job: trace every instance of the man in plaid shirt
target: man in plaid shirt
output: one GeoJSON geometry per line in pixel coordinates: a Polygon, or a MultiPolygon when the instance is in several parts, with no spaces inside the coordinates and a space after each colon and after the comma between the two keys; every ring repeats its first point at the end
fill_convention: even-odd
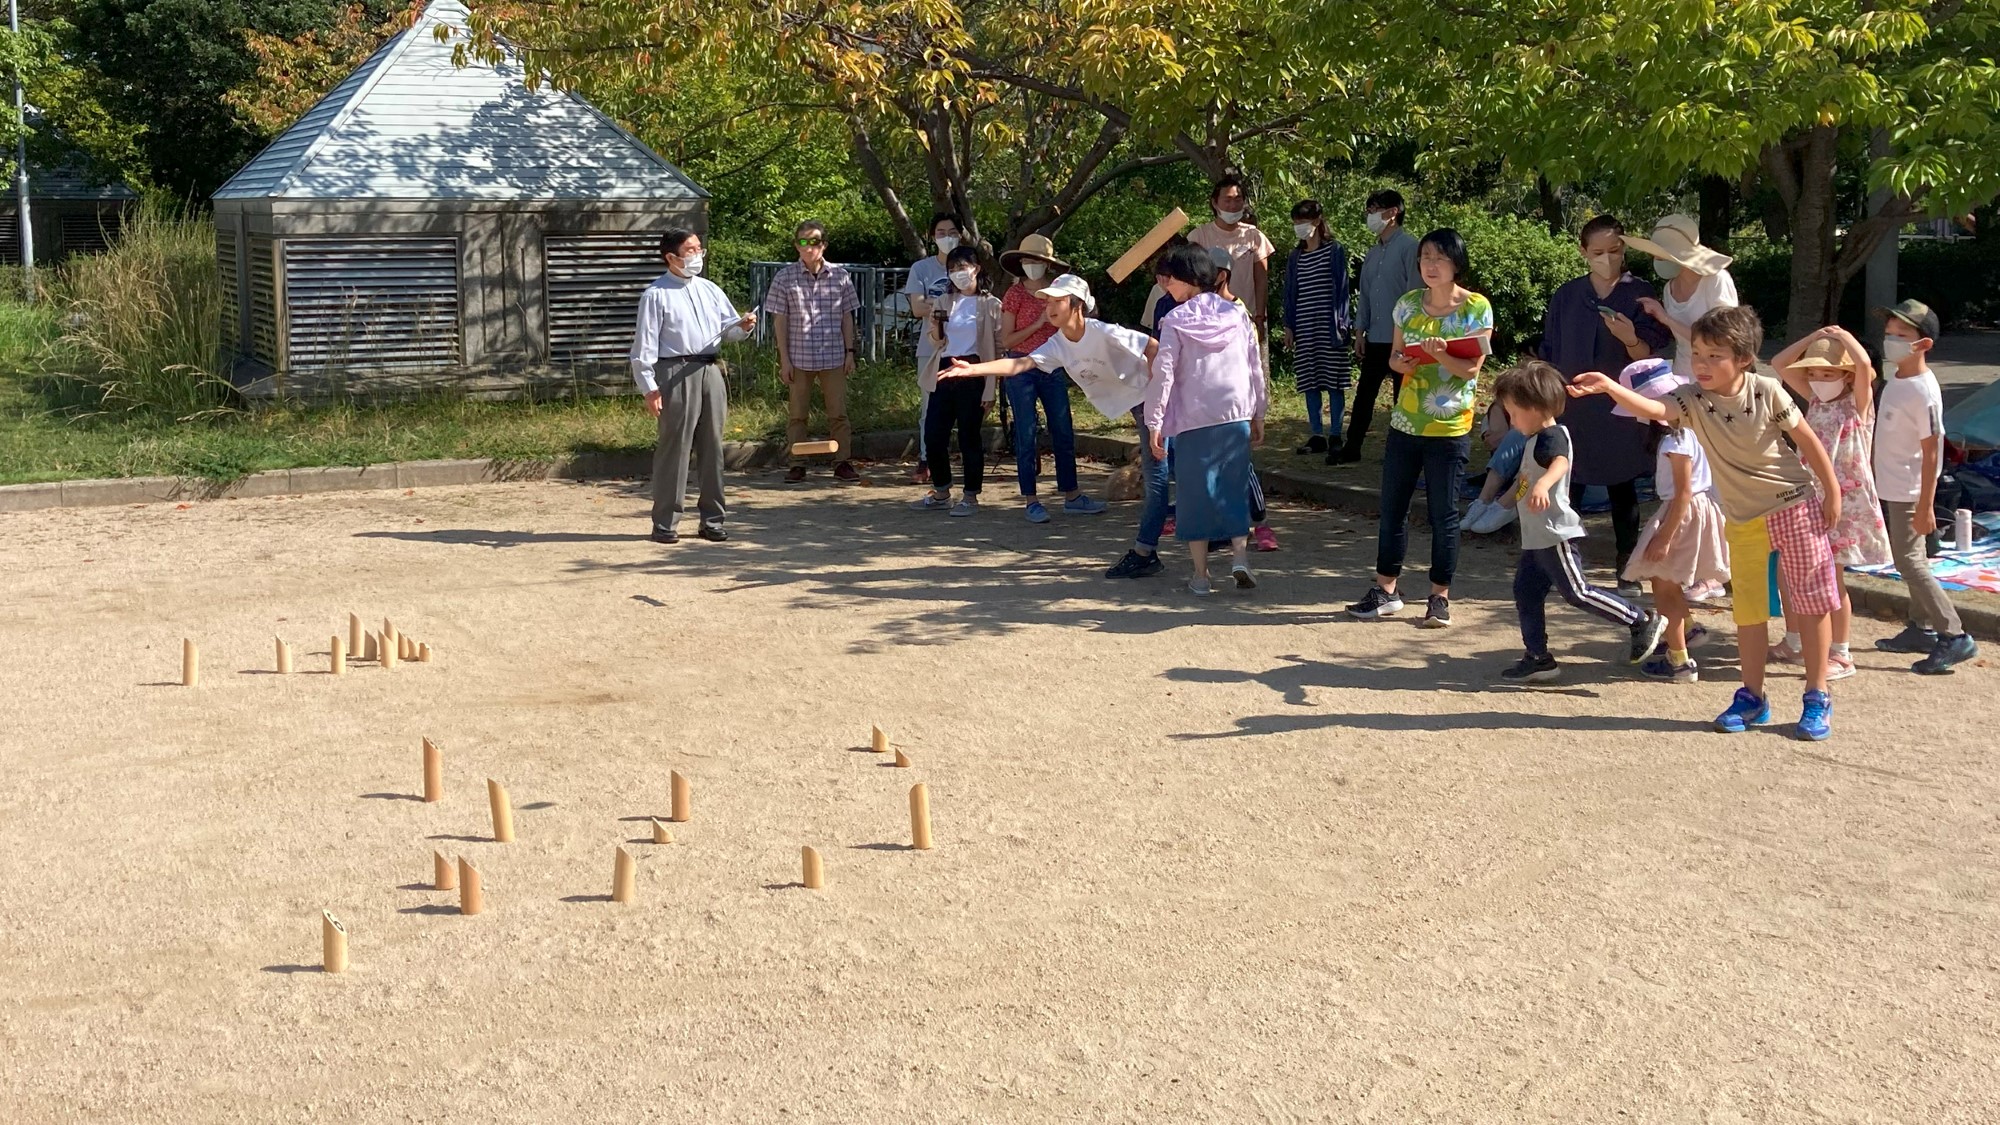
{"type": "MultiPolygon", "coordinates": [[[[826,231],[822,223],[808,219],[794,231],[799,261],[786,266],[773,277],[764,305],[778,349],[780,378],[789,388],[788,442],[794,446],[806,439],[813,383],[820,383],[831,440],[837,444],[835,477],[846,482],[860,479],[850,462],[852,433],[846,409],[847,380],[855,366],[855,313],[861,304],[850,276],[842,267],[825,262],[826,231]]],[[[786,480],[792,483],[804,481],[807,472],[804,458],[794,454],[786,480]]]]}

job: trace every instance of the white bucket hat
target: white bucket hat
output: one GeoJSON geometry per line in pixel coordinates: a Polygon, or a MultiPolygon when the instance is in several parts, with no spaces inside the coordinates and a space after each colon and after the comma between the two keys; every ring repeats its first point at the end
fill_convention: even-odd
{"type": "Polygon", "coordinates": [[[1086,310],[1095,312],[1095,301],[1085,280],[1072,273],[1065,273],[1048,283],[1038,295],[1045,300],[1057,297],[1069,297],[1081,299],[1086,310]]]}
{"type": "Polygon", "coordinates": [[[1699,240],[1699,224],[1694,218],[1684,214],[1672,214],[1658,220],[1649,239],[1626,234],[1624,241],[1628,247],[1637,249],[1657,259],[1673,261],[1701,276],[1711,276],[1726,268],[1733,259],[1702,245],[1699,240]]]}

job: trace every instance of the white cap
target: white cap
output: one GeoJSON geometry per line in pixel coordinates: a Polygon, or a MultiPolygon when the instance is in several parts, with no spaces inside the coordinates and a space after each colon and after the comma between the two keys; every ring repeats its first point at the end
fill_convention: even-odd
{"type": "Polygon", "coordinates": [[[1087,311],[1095,311],[1095,301],[1086,282],[1078,274],[1066,273],[1059,276],[1045,286],[1039,295],[1044,300],[1056,297],[1069,297],[1081,299],[1087,311]]]}

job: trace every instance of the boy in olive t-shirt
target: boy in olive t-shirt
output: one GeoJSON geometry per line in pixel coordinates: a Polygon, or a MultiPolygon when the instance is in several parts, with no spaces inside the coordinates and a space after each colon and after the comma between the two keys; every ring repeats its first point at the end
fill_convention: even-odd
{"type": "Polygon", "coordinates": [[[1716,722],[1717,730],[1733,733],[1771,721],[1764,685],[1771,603],[1768,575],[1773,551],[1784,604],[1801,627],[1807,682],[1796,737],[1817,741],[1831,736],[1831,707],[1826,670],[1831,640],[1829,615],[1840,605],[1841,584],[1826,530],[1839,522],[1841,495],[1830,458],[1778,380],[1754,372],[1763,331],[1755,311],[1745,307],[1713,309],[1695,322],[1689,337],[1696,386],[1682,386],[1656,401],[1637,394],[1601,372],[1584,373],[1571,382],[1570,394],[1609,394],[1635,416],[1692,430],[1703,447],[1726,520],[1743,686],[1716,722]]]}

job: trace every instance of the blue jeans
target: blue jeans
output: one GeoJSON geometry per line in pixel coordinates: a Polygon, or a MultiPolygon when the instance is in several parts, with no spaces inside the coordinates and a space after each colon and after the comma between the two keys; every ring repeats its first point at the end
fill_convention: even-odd
{"type": "Polygon", "coordinates": [[[1469,455],[1470,435],[1451,437],[1417,437],[1393,428],[1386,435],[1381,489],[1377,573],[1388,578],[1400,577],[1407,548],[1407,518],[1420,474],[1427,480],[1426,499],[1432,536],[1430,581],[1440,587],[1450,587],[1455,571],[1459,544],[1459,519],[1456,496],[1469,455]]]}
{"type": "Polygon", "coordinates": [[[1310,422],[1310,434],[1321,435],[1330,432],[1334,441],[1342,437],[1342,421],[1345,410],[1345,392],[1336,390],[1328,391],[1314,389],[1304,391],[1303,395],[1310,422]],[[1330,406],[1330,414],[1323,430],[1321,411],[1323,401],[1330,406]]]}
{"type": "Polygon", "coordinates": [[[1170,511],[1169,491],[1172,457],[1172,442],[1166,442],[1167,455],[1165,459],[1154,459],[1151,443],[1151,432],[1144,422],[1144,407],[1136,407],[1130,412],[1139,429],[1143,486],[1143,500],[1135,546],[1143,553],[1155,553],[1170,511]]]}
{"type": "Polygon", "coordinates": [[[1078,480],[1074,433],[1068,389],[1069,379],[1063,368],[1048,373],[1033,367],[1027,372],[1007,377],[1003,382],[1013,418],[1013,441],[1020,492],[1025,498],[1037,495],[1039,452],[1035,438],[1037,418],[1036,403],[1041,402],[1056,461],[1056,481],[1059,491],[1065,495],[1078,491],[1078,480]]]}

